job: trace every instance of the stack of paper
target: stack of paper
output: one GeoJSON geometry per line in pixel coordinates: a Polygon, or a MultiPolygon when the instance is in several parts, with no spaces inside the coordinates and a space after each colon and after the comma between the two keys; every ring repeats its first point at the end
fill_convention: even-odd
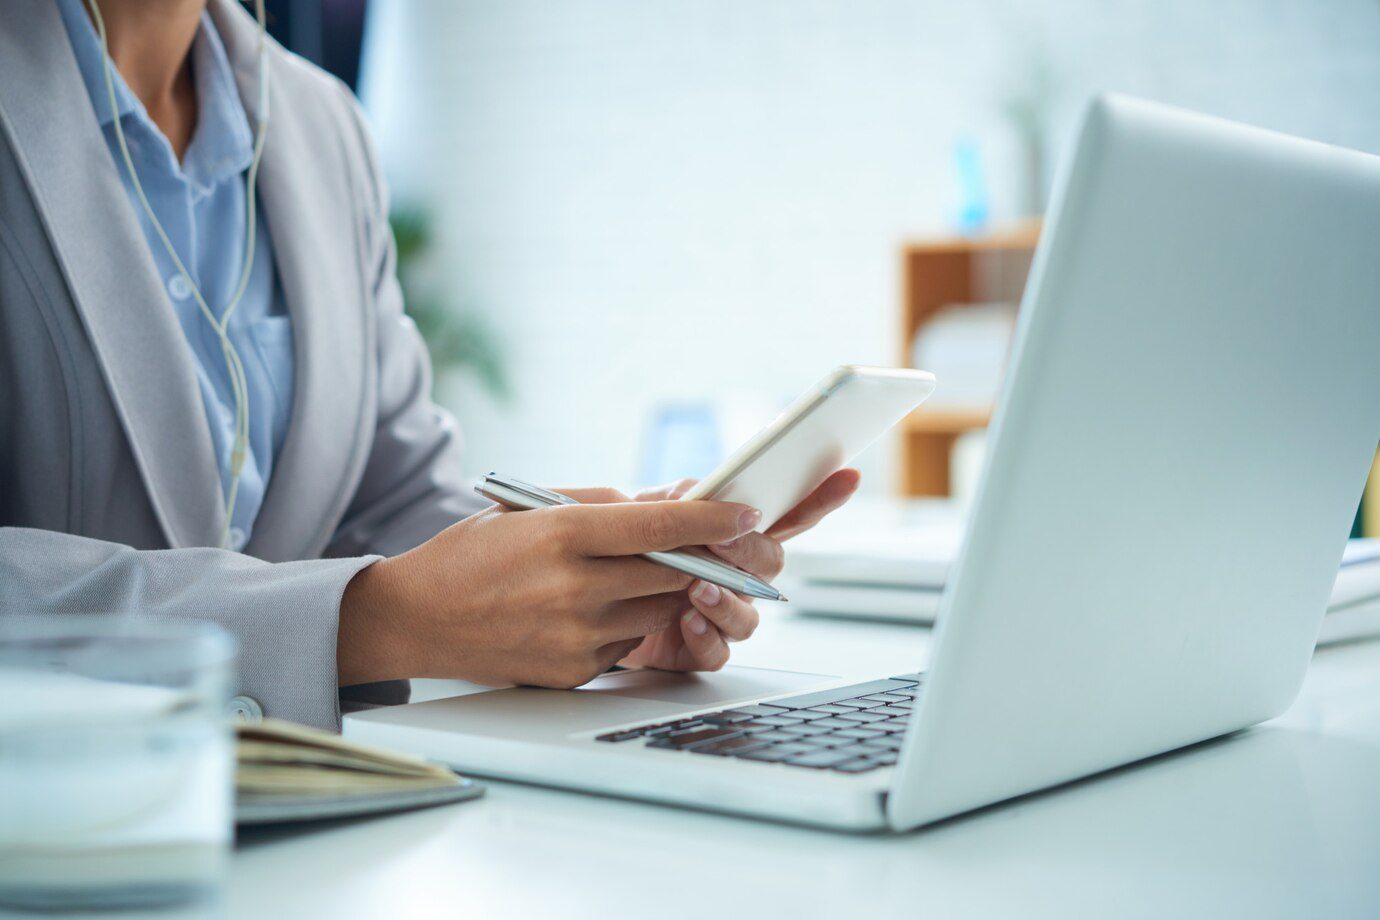
{"type": "MultiPolygon", "coordinates": [[[[844,508],[839,517],[790,545],[787,569],[779,583],[797,610],[807,613],[930,624],[937,617],[943,587],[961,544],[964,523],[960,508],[947,503],[931,501],[892,502],[863,502],[855,509],[844,508]]],[[[1380,635],[1380,539],[1359,539],[1348,544],[1320,633],[1319,645],[1380,635]]]]}
{"type": "Polygon", "coordinates": [[[802,612],[931,624],[937,614],[942,591],[962,539],[964,520],[962,509],[954,503],[936,500],[900,500],[859,498],[834,514],[826,524],[789,543],[786,569],[778,584],[790,598],[793,608],[802,612]]]}
{"type": "Polygon", "coordinates": [[[1380,635],[1380,539],[1358,539],[1349,541],[1332,593],[1327,615],[1324,619],[1318,639],[1319,644],[1332,643],[1380,635]]]}

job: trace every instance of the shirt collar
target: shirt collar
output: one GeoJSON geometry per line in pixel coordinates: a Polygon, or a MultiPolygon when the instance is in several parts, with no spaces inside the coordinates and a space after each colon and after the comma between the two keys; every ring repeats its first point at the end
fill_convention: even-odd
{"type": "MultiPolygon", "coordinates": [[[[58,0],[57,5],[65,25],[78,67],[99,123],[103,126],[110,124],[113,119],[103,72],[103,54],[98,35],[91,21],[83,0],[58,0]]],[[[143,108],[116,69],[112,67],[112,72],[116,101],[116,111],[120,117],[136,112],[143,114],[143,108]]]]}
{"type": "MultiPolygon", "coordinates": [[[[252,161],[253,135],[223,43],[208,12],[204,12],[190,53],[198,102],[198,121],[180,167],[187,178],[203,190],[245,171],[252,161]]],[[[79,69],[100,125],[105,128],[113,121],[104,75],[104,51],[82,0],[57,0],[79,69]]],[[[121,119],[133,116],[161,137],[142,105],[113,65],[111,71],[116,100],[116,111],[121,119]]]]}
{"type": "Polygon", "coordinates": [[[227,54],[209,13],[204,12],[192,49],[192,63],[198,98],[198,121],[193,137],[184,157],[183,169],[193,181],[206,186],[218,183],[244,172],[251,164],[253,153],[253,135],[227,54]]]}

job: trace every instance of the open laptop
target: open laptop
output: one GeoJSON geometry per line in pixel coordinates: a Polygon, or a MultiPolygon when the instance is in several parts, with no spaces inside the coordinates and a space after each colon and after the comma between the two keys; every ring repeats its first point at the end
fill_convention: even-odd
{"type": "Polygon", "coordinates": [[[839,828],[904,830],[1249,726],[1286,710],[1302,681],[1380,430],[1380,159],[1113,95],[1093,101],[1062,175],[1024,299],[1013,359],[992,429],[990,451],[962,551],[947,586],[929,670],[856,684],[820,676],[737,668],[706,676],[615,671],[576,691],[509,689],[354,714],[345,719],[346,735],[435,757],[472,773],[839,828]]]}

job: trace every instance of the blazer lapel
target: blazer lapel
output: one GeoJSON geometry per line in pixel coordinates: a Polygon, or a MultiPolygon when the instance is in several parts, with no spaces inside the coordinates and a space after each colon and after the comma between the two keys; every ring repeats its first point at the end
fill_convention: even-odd
{"type": "MultiPolygon", "coordinates": [[[[270,229],[276,269],[294,329],[295,391],[291,420],[246,552],[270,560],[310,558],[323,552],[348,505],[370,442],[362,428],[373,380],[375,330],[369,322],[360,268],[357,190],[351,189],[333,114],[279,80],[271,80],[271,118],[259,174],[259,200],[270,229]]],[[[240,93],[256,123],[258,93],[257,28],[250,17],[228,0],[213,0],[209,7],[236,75],[240,93]]]]}
{"type": "Polygon", "coordinates": [[[219,471],[191,357],[142,232],[95,118],[59,13],[51,0],[6,0],[5,26],[0,29],[0,120],[9,131],[21,169],[25,172],[53,249],[89,335],[159,523],[170,546],[215,545],[224,517],[219,471]]]}

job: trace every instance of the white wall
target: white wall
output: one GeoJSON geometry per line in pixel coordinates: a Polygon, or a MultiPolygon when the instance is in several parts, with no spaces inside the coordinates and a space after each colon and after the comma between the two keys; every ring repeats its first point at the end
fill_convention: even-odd
{"type": "MultiPolygon", "coordinates": [[[[1053,136],[1065,137],[1082,98],[1097,89],[1118,89],[1361,149],[1380,152],[1380,0],[1157,0],[982,3],[950,0],[373,0],[363,92],[398,199],[424,202],[436,212],[443,274],[455,300],[487,310],[508,342],[517,391],[513,405],[497,408],[469,387],[447,393],[469,436],[468,471],[498,468],[549,483],[630,483],[649,406],[675,397],[728,399],[743,391],[783,401],[838,362],[892,362],[897,291],[896,248],[901,238],[944,228],[956,206],[951,160],[955,138],[970,134],[981,142],[997,214],[1011,211],[1017,180],[1012,133],[998,112],[1005,89],[1026,79],[1021,63],[1033,48],[1048,48],[1058,81],[1053,136]]],[[[888,451],[881,447],[864,464],[874,486],[885,484],[888,451]]]]}

